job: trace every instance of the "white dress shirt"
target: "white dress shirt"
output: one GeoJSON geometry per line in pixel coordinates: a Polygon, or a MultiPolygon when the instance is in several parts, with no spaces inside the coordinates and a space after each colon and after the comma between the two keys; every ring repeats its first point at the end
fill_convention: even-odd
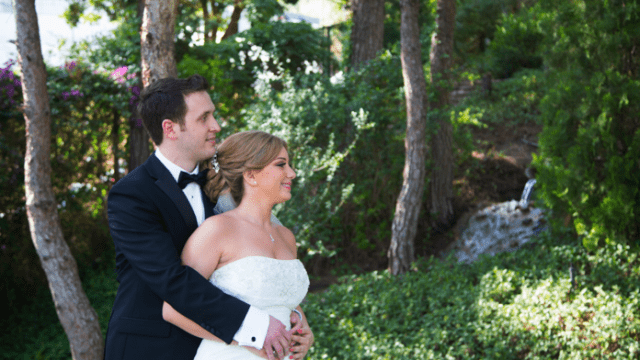
{"type": "MultiPolygon", "coordinates": [[[[239,345],[246,346],[250,346],[261,350],[266,336],[269,323],[269,315],[265,312],[251,305],[238,332],[234,335],[233,339],[237,341],[239,345]]],[[[204,221],[205,213],[200,186],[196,183],[192,182],[183,189],[183,192],[187,198],[196,216],[198,226],[204,221]]],[[[198,166],[191,172],[185,170],[170,161],[156,148],[155,155],[168,170],[177,182],[181,171],[196,175],[200,172],[198,166]]]]}

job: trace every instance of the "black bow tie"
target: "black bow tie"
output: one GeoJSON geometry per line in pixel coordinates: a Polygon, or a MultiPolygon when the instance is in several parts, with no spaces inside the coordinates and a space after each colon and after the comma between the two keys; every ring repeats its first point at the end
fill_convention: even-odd
{"type": "Polygon", "coordinates": [[[179,176],[178,182],[178,186],[183,190],[189,183],[195,182],[201,186],[201,187],[205,184],[208,171],[208,169],[203,169],[205,170],[201,171],[196,175],[190,174],[186,172],[182,171],[179,176]]]}

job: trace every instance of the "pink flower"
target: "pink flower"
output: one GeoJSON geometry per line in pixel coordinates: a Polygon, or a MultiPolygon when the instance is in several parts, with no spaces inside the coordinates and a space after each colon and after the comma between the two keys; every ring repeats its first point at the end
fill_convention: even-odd
{"type": "Polygon", "coordinates": [[[113,71],[110,76],[113,79],[121,83],[125,81],[126,74],[128,70],[128,66],[122,66],[113,71]]]}

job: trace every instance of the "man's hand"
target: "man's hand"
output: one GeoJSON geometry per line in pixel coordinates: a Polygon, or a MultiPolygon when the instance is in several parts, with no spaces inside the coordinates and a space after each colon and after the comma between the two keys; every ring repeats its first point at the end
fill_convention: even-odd
{"type": "Polygon", "coordinates": [[[290,350],[292,353],[289,359],[303,359],[307,354],[314,341],[314,336],[305,319],[300,319],[298,315],[294,312],[291,313],[290,320],[292,324],[290,350]]]}
{"type": "Polygon", "coordinates": [[[282,359],[287,351],[288,351],[291,340],[291,333],[286,331],[285,326],[278,320],[271,316],[269,318],[269,325],[263,348],[264,349],[269,360],[282,359]],[[274,353],[274,351],[277,355],[277,359],[274,353]]]}

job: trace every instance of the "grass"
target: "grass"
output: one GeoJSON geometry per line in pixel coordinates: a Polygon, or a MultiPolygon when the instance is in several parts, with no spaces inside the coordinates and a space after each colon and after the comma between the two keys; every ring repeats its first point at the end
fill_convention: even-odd
{"type": "MultiPolygon", "coordinates": [[[[637,255],[623,245],[609,246],[591,254],[574,240],[560,241],[548,234],[529,248],[492,257],[485,257],[471,265],[458,264],[452,258],[443,260],[433,258],[417,262],[414,272],[395,278],[383,270],[362,275],[348,275],[322,293],[309,294],[303,306],[314,331],[316,342],[309,355],[309,359],[631,359],[640,356],[640,262],[637,255]],[[572,289],[569,277],[570,263],[577,270],[577,285],[572,289]]],[[[13,315],[0,337],[1,359],[70,359],[66,337],[58,321],[47,289],[42,289],[33,300],[13,315]]],[[[84,286],[105,330],[116,287],[112,270],[107,266],[105,271],[88,271],[84,277],[84,286]]]]}

